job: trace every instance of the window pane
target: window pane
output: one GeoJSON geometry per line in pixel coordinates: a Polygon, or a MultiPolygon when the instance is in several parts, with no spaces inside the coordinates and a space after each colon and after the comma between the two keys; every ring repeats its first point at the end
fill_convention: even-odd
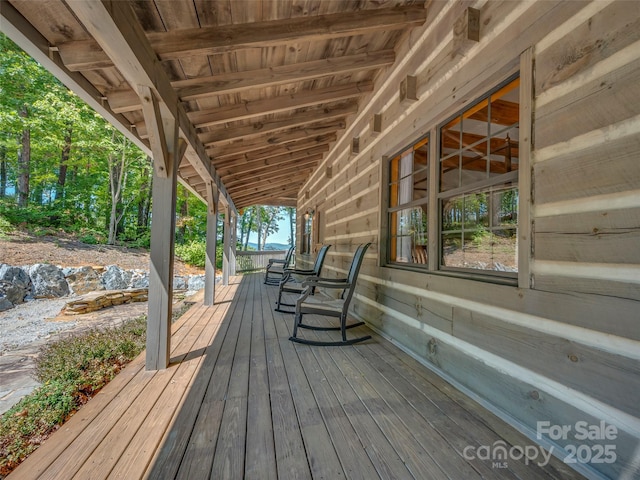
{"type": "Polygon", "coordinates": [[[390,216],[393,225],[391,234],[390,257],[391,261],[406,263],[426,263],[427,241],[427,219],[426,206],[393,212],[390,216]]]}
{"type": "Polygon", "coordinates": [[[450,267],[462,267],[461,261],[462,255],[462,232],[457,233],[448,233],[442,235],[442,265],[450,267]]]}
{"type": "Polygon", "coordinates": [[[517,272],[517,229],[518,197],[517,182],[510,173],[519,170],[519,82],[517,78],[470,106],[440,129],[440,193],[455,189],[462,193],[449,198],[439,194],[441,209],[441,245],[442,265],[448,267],[489,271],[517,272]]]}
{"type": "Polygon", "coordinates": [[[492,194],[492,207],[494,214],[492,225],[493,227],[501,226],[501,227],[517,225],[518,201],[518,188],[509,188],[509,189],[497,191],[492,194]]]}
{"type": "Polygon", "coordinates": [[[461,155],[461,117],[457,117],[441,128],[440,137],[440,157],[441,161],[440,170],[440,191],[445,191],[459,187],[459,179],[461,155]]]}
{"type": "Polygon", "coordinates": [[[489,131],[492,136],[506,127],[517,125],[519,121],[519,78],[506,85],[490,96],[490,104],[491,116],[489,124],[489,131]]]}

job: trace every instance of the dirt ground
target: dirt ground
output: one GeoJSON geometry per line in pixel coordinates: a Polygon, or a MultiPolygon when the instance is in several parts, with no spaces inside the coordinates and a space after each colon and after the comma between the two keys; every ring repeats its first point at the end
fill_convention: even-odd
{"type": "MultiPolygon", "coordinates": [[[[4,263],[14,266],[20,266],[41,263],[48,263],[64,267],[97,266],[117,265],[124,269],[136,269],[149,270],[149,252],[144,250],[117,246],[95,245],[88,245],[80,242],[70,237],[60,237],[48,236],[36,237],[20,232],[0,237],[0,264],[4,263]]],[[[174,266],[174,275],[195,275],[205,273],[202,269],[187,265],[176,258],[174,266]]]]}

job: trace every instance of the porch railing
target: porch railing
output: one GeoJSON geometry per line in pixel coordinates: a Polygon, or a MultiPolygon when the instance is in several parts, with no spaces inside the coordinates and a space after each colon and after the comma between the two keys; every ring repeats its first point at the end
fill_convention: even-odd
{"type": "Polygon", "coordinates": [[[278,259],[284,259],[287,252],[286,250],[274,250],[252,251],[242,251],[238,250],[236,253],[236,273],[244,273],[262,270],[266,268],[269,259],[273,258],[278,259]]]}

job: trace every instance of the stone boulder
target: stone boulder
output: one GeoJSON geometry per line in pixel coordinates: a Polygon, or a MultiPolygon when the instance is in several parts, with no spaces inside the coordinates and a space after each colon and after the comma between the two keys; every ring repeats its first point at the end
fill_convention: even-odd
{"type": "Polygon", "coordinates": [[[8,300],[6,296],[0,296],[0,312],[7,310],[8,310],[14,307],[14,304],[8,300]]]}
{"type": "Polygon", "coordinates": [[[144,288],[148,289],[149,285],[149,273],[145,271],[141,270],[134,270],[133,273],[130,285],[134,289],[144,288]]]}
{"type": "Polygon", "coordinates": [[[106,290],[123,290],[129,288],[129,285],[133,276],[132,272],[124,270],[115,265],[108,265],[106,268],[101,280],[106,290]]]}
{"type": "Polygon", "coordinates": [[[91,292],[105,290],[105,288],[98,273],[91,266],[82,266],[84,267],[72,268],[67,268],[63,270],[63,272],[71,290],[78,295],[82,295],[91,292]]]}
{"type": "Polygon", "coordinates": [[[70,293],[68,284],[61,269],[56,266],[48,264],[34,264],[29,269],[29,275],[32,285],[32,295],[36,298],[53,298],[66,296],[70,293]]]}
{"type": "Polygon", "coordinates": [[[173,289],[176,290],[187,290],[187,278],[184,276],[179,275],[175,275],[173,278],[173,289]]]}
{"type": "Polygon", "coordinates": [[[205,275],[193,275],[188,277],[188,291],[193,292],[195,292],[205,287],[205,275]]]}
{"type": "Polygon", "coordinates": [[[6,299],[4,303],[9,302],[13,305],[23,303],[25,298],[29,294],[31,287],[31,281],[27,272],[23,268],[10,266],[3,263],[0,267],[0,296],[6,299]]]}

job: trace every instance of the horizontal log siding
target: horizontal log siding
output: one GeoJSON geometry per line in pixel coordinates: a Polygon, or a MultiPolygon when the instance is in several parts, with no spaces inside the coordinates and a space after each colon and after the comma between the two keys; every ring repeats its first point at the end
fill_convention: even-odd
{"type": "Polygon", "coordinates": [[[638,473],[633,454],[640,444],[640,405],[635,401],[640,387],[640,247],[640,10],[635,2],[471,2],[435,2],[429,9],[427,24],[407,35],[397,52],[397,63],[376,78],[376,88],[300,193],[298,212],[323,204],[325,212],[324,242],[334,245],[326,259],[324,276],[345,276],[356,245],[371,240],[375,244],[365,258],[353,303],[353,315],[366,321],[431,368],[469,390],[533,437],[538,420],[564,425],[581,420],[596,424],[601,418],[619,428],[615,463],[587,466],[613,478],[638,473]],[[534,59],[533,138],[531,154],[533,249],[531,285],[505,286],[438,274],[381,266],[385,239],[381,183],[386,158],[427,133],[449,116],[519,69],[519,55],[532,46],[534,59]],[[469,6],[480,9],[480,41],[454,52],[453,24],[469,6]],[[399,102],[399,84],[408,74],[417,78],[418,101],[399,102]],[[373,114],[381,115],[381,133],[370,131],[373,114]],[[359,137],[359,154],[351,153],[351,138],[359,137]]]}

